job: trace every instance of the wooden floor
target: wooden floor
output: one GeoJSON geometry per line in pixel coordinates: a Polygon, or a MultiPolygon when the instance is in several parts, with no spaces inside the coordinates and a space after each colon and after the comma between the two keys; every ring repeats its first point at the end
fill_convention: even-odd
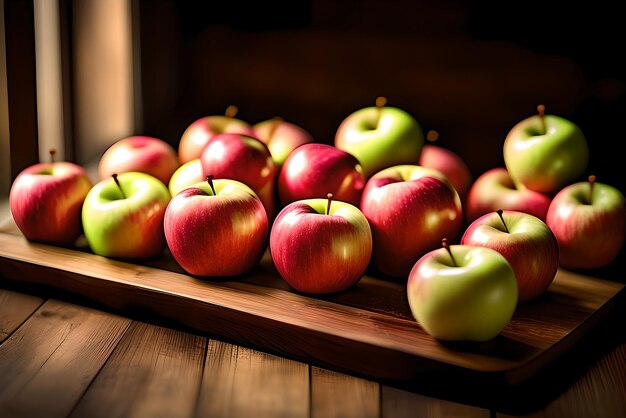
{"type": "Polygon", "coordinates": [[[502,417],[507,416],[558,417],[626,417],[626,338],[617,314],[606,319],[592,334],[526,386],[516,389],[510,400],[492,400],[491,406],[473,400],[456,393],[405,390],[236,345],[194,331],[179,328],[163,319],[134,315],[130,312],[112,311],[50,289],[34,288],[0,278],[0,417],[280,417],[502,417]]]}

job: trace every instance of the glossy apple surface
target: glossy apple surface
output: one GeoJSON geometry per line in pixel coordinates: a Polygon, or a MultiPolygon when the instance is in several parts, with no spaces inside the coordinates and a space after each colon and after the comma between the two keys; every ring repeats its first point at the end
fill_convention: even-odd
{"type": "Polygon", "coordinates": [[[174,196],[179,192],[184,189],[199,182],[204,181],[206,176],[203,175],[202,167],[200,159],[196,158],[181,165],[172,175],[168,184],[168,188],[172,196],[174,196]]]}
{"type": "Polygon", "coordinates": [[[63,245],[73,245],[78,237],[82,234],[81,210],[84,200],[93,185],[84,167],[71,162],[59,161],[57,162],[42,162],[26,168],[17,175],[11,186],[9,194],[9,203],[11,214],[19,230],[28,240],[63,245]]]}
{"type": "Polygon", "coordinates": [[[373,264],[377,270],[387,275],[397,277],[406,277],[416,261],[423,255],[439,246],[443,237],[452,241],[459,235],[463,222],[462,204],[456,191],[443,174],[437,171],[414,165],[402,165],[385,169],[377,173],[369,179],[363,192],[360,207],[371,226],[374,244],[373,255],[373,264]]]}
{"type": "Polygon", "coordinates": [[[607,266],[617,257],[624,243],[626,231],[626,204],[624,194],[612,186],[598,182],[593,179],[589,182],[577,182],[566,187],[557,193],[553,199],[548,211],[546,222],[556,236],[560,250],[560,263],[563,267],[571,269],[593,269],[607,266]]]}
{"type": "Polygon", "coordinates": [[[281,210],[272,226],[270,236],[270,251],[276,268],[285,281],[295,289],[305,293],[330,293],[343,291],[355,285],[362,277],[370,261],[372,250],[372,239],[370,227],[366,219],[357,207],[345,202],[333,201],[327,215],[328,199],[308,199],[291,203],[281,210]]]}
{"type": "Polygon", "coordinates": [[[491,212],[480,217],[470,224],[462,236],[461,244],[491,248],[501,253],[507,260],[513,268],[517,280],[518,288],[519,302],[526,302],[536,299],[544,293],[552,282],[557,272],[559,265],[559,249],[556,237],[544,221],[530,214],[516,211],[504,210],[500,215],[496,212],[491,212]]]}
{"type": "Polygon", "coordinates": [[[256,123],[253,127],[256,137],[266,144],[276,165],[280,167],[294,149],[301,145],[314,142],[314,139],[310,133],[302,127],[294,123],[286,121],[281,118],[273,118],[256,123]]]}
{"type": "Polygon", "coordinates": [[[167,185],[172,175],[180,165],[175,149],[165,141],[157,138],[146,136],[132,136],[121,139],[112,144],[101,156],[98,163],[98,171],[100,180],[111,178],[112,174],[120,174],[133,171],[146,173],[151,175],[167,185]]]}
{"type": "Polygon", "coordinates": [[[545,222],[548,209],[551,201],[551,196],[525,188],[518,189],[504,167],[497,167],[488,170],[479,176],[473,183],[468,193],[464,206],[466,221],[471,222],[483,215],[502,209],[519,211],[533,215],[545,222]]]}
{"type": "Polygon", "coordinates": [[[473,177],[469,168],[463,159],[456,153],[444,147],[428,143],[423,145],[418,163],[418,165],[440,171],[445,175],[458,192],[462,202],[465,202],[466,197],[473,181],[473,177]]]}
{"type": "Polygon", "coordinates": [[[427,333],[437,339],[447,341],[473,341],[482,342],[490,340],[497,336],[510,321],[516,309],[518,297],[515,275],[509,263],[499,252],[489,248],[464,245],[453,245],[449,247],[454,257],[454,263],[445,248],[433,250],[419,259],[410,272],[407,283],[407,295],[411,311],[414,317],[427,333]]]}
{"type": "Polygon", "coordinates": [[[194,275],[214,277],[219,276],[233,276],[243,274],[258,264],[267,247],[269,230],[267,217],[263,204],[251,188],[238,181],[226,179],[217,179],[212,181],[213,187],[207,182],[201,182],[185,189],[172,198],[165,213],[164,228],[167,245],[175,259],[185,271],[194,275]]]}
{"type": "Polygon", "coordinates": [[[89,191],[82,208],[82,222],[86,239],[91,250],[96,254],[107,257],[123,259],[142,259],[159,255],[164,249],[166,245],[163,228],[163,221],[165,210],[170,200],[170,194],[166,186],[158,179],[148,174],[139,172],[128,172],[118,175],[119,187],[113,178],[101,180],[89,191]]]}
{"type": "Polygon", "coordinates": [[[361,195],[366,182],[361,165],[354,156],[331,145],[315,143],[309,143],[298,147],[288,157],[278,175],[278,193],[281,206],[285,206],[290,203],[299,200],[310,199],[332,193],[335,200],[347,202],[356,206],[360,204],[361,195]]]}

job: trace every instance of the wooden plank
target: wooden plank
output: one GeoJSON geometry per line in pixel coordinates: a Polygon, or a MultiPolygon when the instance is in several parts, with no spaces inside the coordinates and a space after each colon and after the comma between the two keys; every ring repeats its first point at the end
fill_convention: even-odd
{"type": "Polygon", "coordinates": [[[376,418],[380,417],[380,385],[375,382],[328,370],[312,367],[311,372],[311,418],[318,418],[339,417],[346,418],[376,418]]]}
{"type": "Polygon", "coordinates": [[[4,418],[23,417],[66,417],[109,356],[131,321],[114,315],[54,300],[48,300],[8,339],[0,347],[0,415],[4,418]]]}
{"type": "Polygon", "coordinates": [[[0,289],[0,344],[25,321],[44,301],[42,298],[23,294],[7,290],[0,289]]]}
{"type": "Polygon", "coordinates": [[[382,418],[389,418],[417,417],[428,418],[490,418],[490,411],[486,409],[426,396],[393,388],[386,386],[382,386],[382,418]]]}
{"type": "Polygon", "coordinates": [[[306,364],[275,356],[247,348],[218,341],[210,340],[208,347],[203,381],[197,413],[198,417],[253,417],[257,418],[268,417],[309,417],[309,369],[306,364]]]}
{"type": "Polygon", "coordinates": [[[191,417],[195,408],[198,390],[200,386],[206,339],[192,334],[139,322],[133,322],[104,367],[70,416],[75,417],[105,418],[124,417],[161,417],[166,418],[191,417]]]}

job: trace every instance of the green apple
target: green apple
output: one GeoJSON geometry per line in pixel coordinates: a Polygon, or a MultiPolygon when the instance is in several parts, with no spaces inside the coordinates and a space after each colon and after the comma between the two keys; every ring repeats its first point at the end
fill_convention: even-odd
{"type": "Polygon", "coordinates": [[[169,180],[168,186],[171,196],[175,196],[179,192],[188,187],[204,180],[206,178],[204,177],[200,158],[196,158],[185,163],[178,167],[169,180]]]}
{"type": "Polygon", "coordinates": [[[446,341],[487,341],[497,336],[510,321],[516,309],[518,300],[518,291],[516,279],[513,269],[504,256],[494,249],[484,247],[465,245],[451,245],[444,248],[436,249],[422,256],[411,270],[407,283],[407,297],[412,314],[425,331],[436,339],[446,341]]]}
{"type": "Polygon", "coordinates": [[[544,114],[544,107],[538,106],[539,114],[526,118],[515,125],[507,134],[504,144],[504,159],[506,167],[517,188],[524,188],[552,195],[565,186],[578,179],[586,170],[589,160],[589,151],[586,139],[580,128],[573,122],[558,116],[544,114]]]}
{"type": "Polygon", "coordinates": [[[355,156],[361,164],[367,179],[384,168],[404,164],[418,164],[424,140],[424,136],[421,126],[413,116],[404,110],[394,107],[385,106],[385,99],[378,98],[376,106],[359,109],[346,117],[341,123],[336,133],[334,146],[355,156]]]}
{"type": "Polygon", "coordinates": [[[124,259],[141,259],[158,255],[164,250],[166,243],[164,233],[164,214],[171,197],[167,187],[159,180],[151,175],[139,172],[126,172],[101,181],[92,187],[85,199],[82,210],[82,221],[85,237],[91,250],[96,254],[108,257],[124,259]]]}

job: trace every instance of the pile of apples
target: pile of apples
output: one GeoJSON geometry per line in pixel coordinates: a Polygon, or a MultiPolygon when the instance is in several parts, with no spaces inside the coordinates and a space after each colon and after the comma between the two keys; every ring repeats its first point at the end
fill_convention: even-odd
{"type": "Polygon", "coordinates": [[[319,294],[344,291],[354,286],[369,269],[381,276],[406,281],[409,306],[417,322],[436,339],[485,341],[497,336],[512,317],[518,303],[527,303],[544,294],[560,267],[586,269],[606,266],[617,256],[624,242],[626,206],[622,192],[591,177],[589,182],[577,182],[586,170],[590,155],[584,135],[573,122],[541,112],[518,123],[505,138],[503,152],[506,167],[493,168],[474,180],[464,160],[452,151],[425,141],[423,129],[413,116],[378,97],[376,105],[356,110],[339,123],[333,145],[316,142],[308,130],[277,117],[252,124],[236,117],[237,109],[229,106],[225,114],[202,117],[186,127],[176,150],[162,139],[146,136],[130,136],[110,145],[98,162],[98,182],[93,184],[83,166],[53,159],[27,168],[16,177],[10,192],[10,208],[17,226],[28,240],[72,247],[83,234],[93,254],[135,261],[160,256],[167,248],[186,273],[204,277],[241,276],[255,267],[268,249],[278,272],[296,292],[319,294]]]}

